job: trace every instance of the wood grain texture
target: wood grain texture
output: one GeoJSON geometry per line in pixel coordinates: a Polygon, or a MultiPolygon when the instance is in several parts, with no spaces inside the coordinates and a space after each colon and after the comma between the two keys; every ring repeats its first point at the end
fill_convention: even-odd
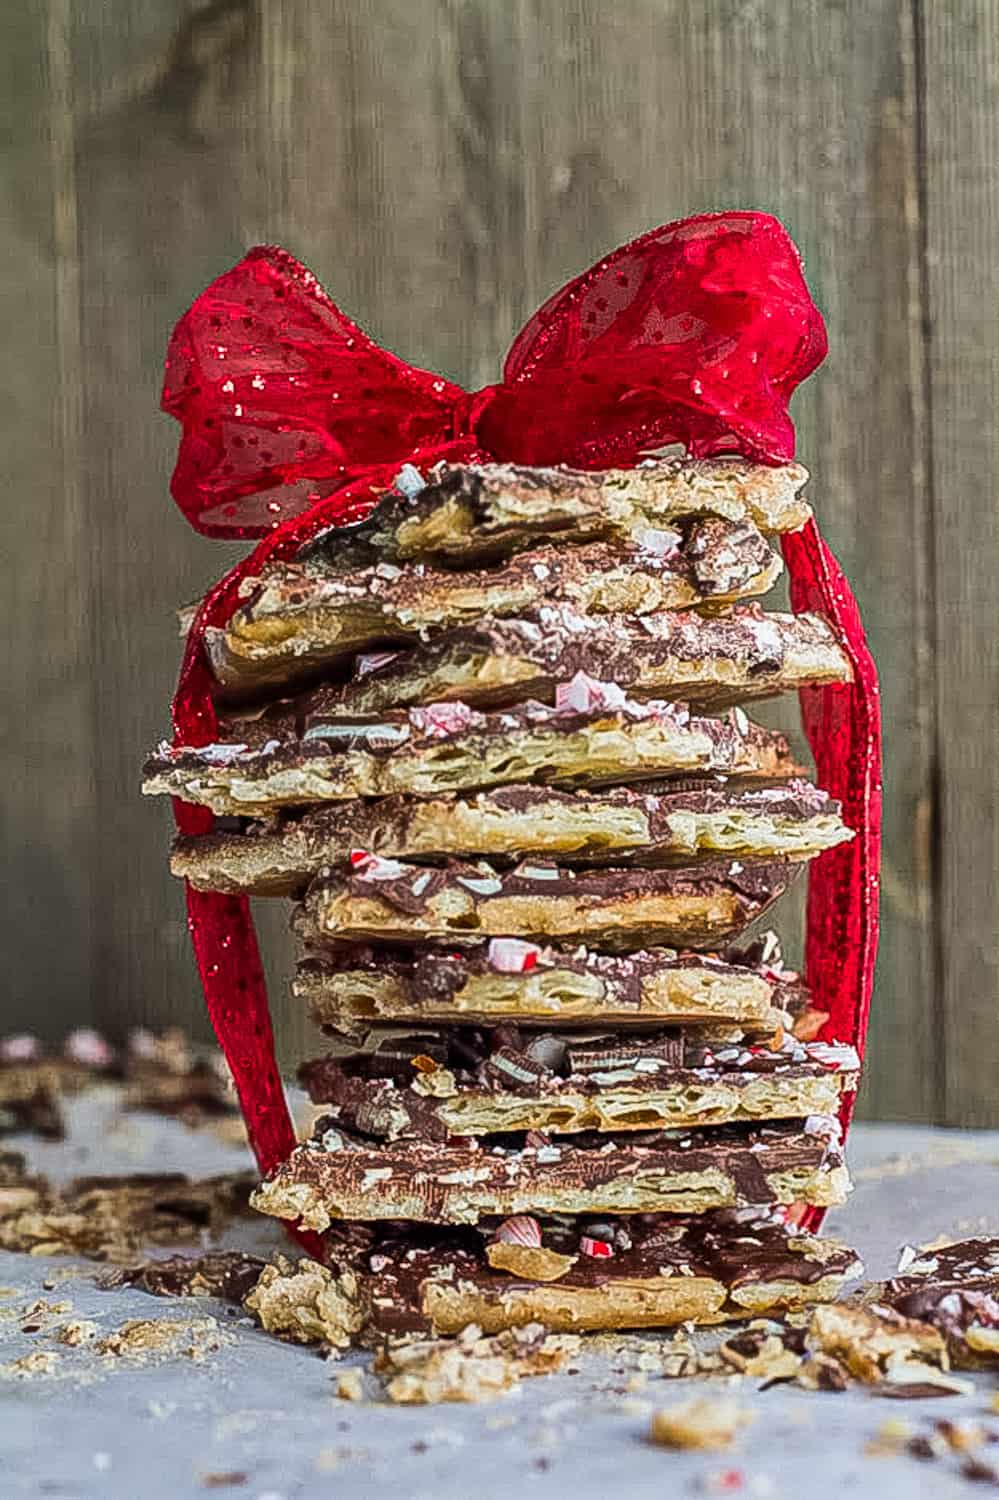
{"type": "Polygon", "coordinates": [[[922,7],[926,292],[931,413],[938,712],[940,725],[938,850],[941,899],[941,959],[940,1020],[947,1036],[941,1118],[968,1126],[994,1122],[999,1112],[999,941],[995,908],[999,868],[999,761],[994,748],[999,716],[999,609],[996,586],[999,540],[997,408],[999,404],[999,278],[996,247],[999,224],[999,5],[983,3],[922,7]]]}
{"type": "Polygon", "coordinates": [[[0,453],[3,495],[0,548],[6,618],[4,723],[0,752],[4,788],[2,817],[3,900],[0,906],[5,973],[2,1029],[36,1029],[47,1020],[59,1029],[92,1010],[94,969],[90,898],[93,881],[95,744],[91,708],[90,665],[92,652],[89,559],[79,472],[80,384],[75,205],[71,140],[66,128],[70,107],[64,8],[55,4],[47,17],[44,8],[19,8],[4,18],[0,66],[4,150],[0,167],[0,316],[6,351],[0,370],[0,405],[7,429],[0,453]]]}
{"type": "MultiPolygon", "coordinates": [[[[995,805],[995,509],[989,485],[995,429],[996,8],[985,0],[922,9],[911,0],[786,1],[686,0],[326,0],[49,0],[45,21],[18,19],[7,61],[18,108],[4,226],[16,267],[7,292],[21,367],[12,396],[19,441],[7,490],[29,474],[38,538],[15,538],[14,706],[4,760],[21,768],[6,837],[26,873],[6,914],[16,937],[15,986],[34,1016],[36,975],[43,964],[52,1033],[93,1005],[102,1024],[202,1022],[178,890],[164,869],[169,813],[136,796],[142,751],[163,731],[179,653],[171,612],[223,570],[235,549],[194,536],[166,495],[177,430],[156,411],[162,354],[172,322],[204,284],[257,240],[279,240],[309,263],[352,316],[402,356],[473,386],[493,380],[511,336],[544,297],[606,249],[660,221],[711,207],[760,206],[781,215],[805,253],[807,273],[830,326],[831,358],[795,401],[800,453],[815,475],[811,493],[825,531],[854,582],[882,671],[886,725],[884,935],[863,1105],[869,1115],[995,1123],[997,964],[992,892],[999,870],[995,805]],[[51,957],[44,907],[56,879],[67,918],[65,945],[51,957]],[[60,393],[50,407],[31,399],[38,388],[60,393]]],[[[306,1027],[282,995],[290,952],[281,911],[268,907],[264,921],[284,1056],[300,1055],[306,1027]]]]}

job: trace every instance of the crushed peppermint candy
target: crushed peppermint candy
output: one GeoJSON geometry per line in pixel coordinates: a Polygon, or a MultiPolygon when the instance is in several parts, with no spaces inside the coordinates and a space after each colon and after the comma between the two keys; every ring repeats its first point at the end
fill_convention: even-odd
{"type": "Polygon", "coordinates": [[[502,889],[502,882],[496,877],[470,877],[462,876],[457,878],[459,883],[475,894],[483,896],[490,896],[499,893],[502,889]]]}
{"type": "Polygon", "coordinates": [[[99,1068],[106,1068],[112,1063],[114,1054],[111,1048],[101,1035],[92,1028],[84,1027],[71,1031],[65,1041],[64,1050],[67,1057],[78,1063],[99,1068]]]}
{"type": "Polygon", "coordinates": [[[537,946],[521,940],[508,938],[497,938],[490,941],[487,951],[487,961],[491,968],[500,973],[516,974],[529,972],[536,967],[542,950],[537,946]]]}
{"type": "Polygon", "coordinates": [[[493,1242],[518,1244],[531,1247],[540,1247],[542,1243],[542,1233],[539,1221],[531,1215],[516,1215],[503,1220],[497,1227],[493,1236],[493,1242]]]}
{"type": "Polygon", "coordinates": [[[811,1115],[806,1118],[804,1124],[805,1133],[831,1144],[840,1144],[842,1139],[842,1131],[840,1123],[835,1117],[823,1115],[811,1115]]]}
{"type": "Polygon", "coordinates": [[[385,666],[394,660],[401,653],[395,652],[377,652],[358,655],[356,659],[355,666],[357,677],[363,677],[385,666]]]}
{"type": "Polygon", "coordinates": [[[7,1062],[15,1062],[32,1060],[39,1055],[40,1045],[36,1037],[26,1034],[16,1034],[3,1039],[0,1043],[0,1060],[7,1062]]]}
{"type": "Polygon", "coordinates": [[[737,705],[732,709],[731,717],[735,728],[740,736],[744,737],[748,735],[750,726],[750,722],[747,715],[742,708],[737,705]]]}
{"type": "Polygon", "coordinates": [[[157,1039],[152,1032],[144,1028],[135,1028],[129,1033],[128,1042],[128,1051],[135,1059],[150,1060],[156,1057],[158,1049],[157,1039]]]}
{"type": "Polygon", "coordinates": [[[860,1061],[856,1048],[848,1044],[816,1042],[807,1043],[806,1055],[812,1060],[828,1068],[845,1071],[859,1069],[860,1061]]]}
{"type": "Polygon", "coordinates": [[[594,710],[620,711],[626,707],[628,701],[624,690],[616,684],[595,679],[582,671],[578,671],[568,683],[556,684],[555,699],[556,711],[588,712],[594,710]]]}
{"type": "Polygon", "coordinates": [[[560,875],[559,869],[554,865],[539,865],[524,863],[517,866],[513,873],[517,878],[539,881],[559,880],[560,875]]]}
{"type": "Polygon", "coordinates": [[[409,709],[410,722],[421,732],[431,737],[441,738],[462,732],[483,721],[483,716],[478,714],[465,703],[443,701],[409,709]]]}
{"type": "Polygon", "coordinates": [[[592,1258],[612,1258],[614,1254],[613,1246],[605,1240],[599,1239],[585,1235],[580,1238],[580,1252],[592,1258]]]}
{"type": "Polygon", "coordinates": [[[385,881],[401,879],[406,873],[406,867],[397,861],[359,851],[350,851],[350,862],[356,876],[366,881],[385,881]]]}
{"type": "Polygon", "coordinates": [[[903,1246],[901,1251],[896,1274],[910,1273],[916,1275],[926,1274],[931,1275],[937,1270],[939,1263],[938,1256],[922,1254],[909,1244],[903,1246]]]}
{"type": "Polygon", "coordinates": [[[407,499],[412,500],[425,488],[427,483],[416,466],[408,462],[403,464],[393,481],[394,488],[404,495],[407,499]]]}
{"type": "Polygon", "coordinates": [[[682,543],[682,534],[674,528],[642,528],[633,533],[633,539],[640,551],[658,557],[667,557],[677,553],[682,543]]]}

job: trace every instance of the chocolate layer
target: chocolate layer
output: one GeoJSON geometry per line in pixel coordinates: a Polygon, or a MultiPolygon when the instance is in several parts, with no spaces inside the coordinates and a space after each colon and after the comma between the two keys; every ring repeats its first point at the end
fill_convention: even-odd
{"type": "Polygon", "coordinates": [[[377,562],[415,560],[467,566],[508,556],[543,539],[577,543],[602,538],[626,538],[684,515],[716,515],[733,521],[752,520],[765,534],[800,528],[812,512],[797,494],[809,477],[799,464],[771,467],[730,458],[702,460],[672,459],[649,460],[631,469],[588,473],[561,468],[531,468],[505,464],[436,466],[424,484],[415,469],[407,475],[406,491],[388,495],[367,521],[348,530],[332,529],[299,554],[307,558],[326,556],[343,567],[358,567],[377,562]]]}
{"type": "Polygon", "coordinates": [[[709,861],[687,868],[574,870],[541,861],[522,864],[512,871],[498,871],[483,862],[476,865],[449,864],[441,868],[424,868],[369,856],[348,871],[333,872],[312,884],[295,923],[306,941],[329,939],[417,943],[446,941],[461,948],[492,937],[553,938],[565,943],[584,942],[623,952],[659,944],[708,949],[735,938],[785,890],[800,866],[784,861],[709,861]]]}
{"type": "Polygon", "coordinates": [[[537,547],[487,571],[455,572],[417,563],[402,567],[383,561],[369,567],[349,568],[321,556],[302,562],[276,562],[240,586],[245,602],[223,630],[211,630],[205,638],[217,679],[228,696],[258,692],[263,688],[315,675],[356,652],[410,644],[433,633],[472,624],[485,616],[519,615],[547,604],[570,604],[582,614],[622,613],[639,615],[712,601],[723,602],[765,593],[781,571],[781,559],[751,521],[734,522],[714,517],[689,517],[666,529],[647,528],[630,539],[571,547],[537,547]]]}
{"type": "Polygon", "coordinates": [[[705,1044],[694,1031],[522,1033],[513,1025],[488,1031],[455,1027],[442,1035],[395,1029],[371,1033],[357,1051],[342,1044],[337,1052],[302,1064],[298,1077],[315,1103],[329,1106],[332,1117],[350,1129],[380,1138],[437,1140],[520,1130],[559,1133],[640,1131],[834,1114],[844,1091],[856,1087],[859,1059],[854,1047],[800,1042],[780,1030],[767,1042],[750,1041],[718,1047],[705,1044]]]}
{"type": "Polygon", "coordinates": [[[429,1222],[474,1223],[483,1217],[527,1213],[585,1213],[704,1212],[715,1208],[797,1202],[827,1205],[843,1201],[849,1187],[835,1121],[821,1119],[802,1126],[722,1126],[706,1131],[674,1132],[656,1131],[628,1136],[580,1134],[567,1143],[528,1145],[523,1136],[445,1142],[409,1141],[394,1144],[354,1137],[330,1120],[318,1122],[316,1137],[298,1147],[255,1192],[252,1202],[258,1210],[323,1232],[334,1219],[407,1219],[429,1222]]]}
{"type": "Polygon", "coordinates": [[[323,866],[341,863],[357,850],[403,860],[481,854],[502,860],[532,855],[569,856],[576,862],[652,865],[687,862],[693,857],[720,852],[741,858],[776,856],[806,858],[851,837],[841,820],[837,803],[805,781],[793,780],[779,786],[755,788],[717,782],[672,788],[653,784],[648,790],[564,791],[521,784],[472,795],[419,799],[397,795],[373,803],[362,799],[232,831],[176,839],[170,861],[173,873],[200,888],[268,895],[298,894],[323,866]]]}
{"type": "Polygon", "coordinates": [[[571,1262],[556,1282],[545,1284],[489,1266],[489,1245],[497,1242],[496,1226],[452,1228],[394,1224],[335,1226],[325,1236],[328,1260],[341,1272],[351,1272],[361,1283],[373,1326],[386,1332],[457,1332],[467,1303],[472,1302],[484,1326],[492,1330],[530,1320],[540,1310],[533,1300],[536,1293],[552,1304],[545,1309],[550,1326],[560,1329],[606,1326],[594,1297],[624,1296],[619,1326],[669,1326],[692,1316],[707,1323],[832,1297],[845,1280],[863,1274],[855,1252],[830,1240],[788,1231],[780,1221],[757,1210],[719,1211],[690,1219],[661,1215],[642,1215],[596,1220],[530,1219],[542,1246],[571,1262]]]}
{"type": "Polygon", "coordinates": [[[224,815],[263,816],[285,807],[403,793],[422,797],[525,781],[591,785],[709,772],[773,779],[799,775],[783,736],[752,724],[738,708],[726,719],[691,718],[682,705],[657,703],[635,704],[621,696],[621,703],[602,702],[582,711],[526,704],[502,713],[481,715],[463,705],[449,703],[383,715],[373,722],[332,722],[317,697],[251,719],[233,720],[221,727],[234,738],[198,748],[161,745],[144,765],[144,794],[176,796],[224,815]]]}
{"type": "Polygon", "coordinates": [[[568,606],[545,606],[519,619],[487,619],[396,655],[368,670],[360,670],[341,690],[338,706],[329,708],[331,717],[378,713],[408,705],[456,699],[476,707],[501,705],[531,699],[554,703],[558,687],[579,674],[618,685],[635,698],[680,698],[702,707],[720,708],[751,699],[764,698],[807,685],[851,681],[851,665],[827,623],[817,615],[766,613],[756,604],[733,607],[708,616],[679,610],[636,617],[626,615],[586,616],[568,606]]]}

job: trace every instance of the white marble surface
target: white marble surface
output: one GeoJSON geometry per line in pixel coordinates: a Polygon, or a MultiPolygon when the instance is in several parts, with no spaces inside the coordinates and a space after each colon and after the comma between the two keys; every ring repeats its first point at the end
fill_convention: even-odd
{"type": "MultiPolygon", "coordinates": [[[[2,1308],[20,1308],[36,1296],[72,1302],[72,1316],[92,1319],[110,1333],[127,1318],[216,1317],[227,1333],[225,1345],[201,1364],[178,1356],[137,1367],[101,1361],[85,1349],[60,1348],[59,1374],[0,1384],[0,1495],[90,1500],[183,1500],[215,1493],[264,1500],[333,1495],[343,1500],[505,1500],[520,1494],[539,1500],[649,1500],[712,1493],[809,1500],[876,1493],[885,1500],[978,1495],[986,1488],[960,1477],[955,1459],[924,1464],[906,1455],[871,1457],[863,1449],[885,1421],[905,1417],[921,1428],[935,1417],[982,1415],[998,1382],[976,1375],[974,1395],[890,1402],[862,1390],[818,1395],[779,1386],[762,1393],[745,1380],[731,1393],[757,1415],[746,1437],[731,1454],[680,1454],[653,1447],[644,1440],[651,1408],[685,1399],[701,1383],[650,1378],[644,1389],[629,1392],[621,1365],[587,1353],[578,1363],[580,1373],[526,1381],[512,1397],[486,1406],[418,1408],[347,1404],[333,1396],[333,1366],[312,1352],[269,1338],[221,1303],[156,1299],[132,1290],[110,1293],[94,1287],[92,1264],[1,1254],[2,1308]],[[47,1291],[42,1283],[67,1264],[78,1270],[47,1291]]],[[[857,1188],[848,1205],[828,1218],[827,1228],[858,1246],[873,1277],[890,1273],[902,1242],[999,1229],[999,1135],[868,1125],[853,1130],[851,1157],[857,1188]]],[[[245,1165],[242,1154],[207,1135],[147,1116],[122,1118],[111,1090],[78,1101],[66,1144],[8,1141],[54,1178],[87,1172],[179,1169],[198,1175],[245,1165]]],[[[55,1344],[43,1334],[22,1334],[16,1317],[0,1323],[3,1362],[55,1344]]],[[[267,1252],[281,1244],[274,1225],[253,1222],[237,1224],[225,1241],[267,1252]]]]}

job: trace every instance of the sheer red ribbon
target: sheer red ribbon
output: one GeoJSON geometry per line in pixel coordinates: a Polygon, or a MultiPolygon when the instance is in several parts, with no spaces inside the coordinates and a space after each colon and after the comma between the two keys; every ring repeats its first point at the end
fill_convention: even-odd
{"type": "MultiPolygon", "coordinates": [[[[728,212],[665,225],[618,249],[549,299],[513,341],[500,383],[472,394],[383,350],[341,313],[311,274],[283,249],[258,247],[210,286],[179,321],[169,345],[162,405],[184,425],[171,492],[185,515],[205,535],[264,538],[205,598],[191,630],[173,708],[175,743],[208,743],[218,728],[204,645],[205,630],[223,625],[237,606],[239,584],[271,558],[289,557],[317,532],[363,519],[404,462],[495,460],[592,468],[632,465],[650,450],[679,442],[694,456],[736,453],[771,464],[794,458],[794,430],[787,409],[790,395],[827,352],[824,325],[805,284],[797,251],[782,225],[765,214],[728,212]]],[[[818,609],[830,618],[854,664],[854,684],[804,691],[801,710],[821,784],[841,800],[857,839],[815,861],[810,875],[806,966],[816,1005],[830,1012],[826,1035],[864,1047],[877,938],[877,876],[880,829],[880,738],[876,676],[853,595],[814,523],[783,543],[795,609],[818,609]]],[[[189,924],[209,1014],[235,1080],[252,1147],[262,1172],[272,1170],[293,1148],[294,1136],[275,1059],[266,990],[248,900],[187,889],[189,924]]],[[[177,826],[188,834],[212,827],[208,810],[177,803],[177,826]]]]}

